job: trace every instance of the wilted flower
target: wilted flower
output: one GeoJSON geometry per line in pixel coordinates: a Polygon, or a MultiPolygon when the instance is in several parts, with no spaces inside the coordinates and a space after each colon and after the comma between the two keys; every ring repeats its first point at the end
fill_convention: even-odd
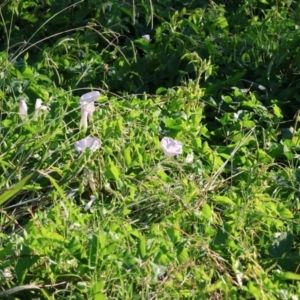
{"type": "Polygon", "coordinates": [[[96,197],[92,195],[90,198],[91,199],[86,205],[84,209],[85,211],[89,210],[91,206],[96,199],[96,197]]]}
{"type": "Polygon", "coordinates": [[[168,157],[172,157],[179,154],[182,154],[183,148],[183,146],[181,142],[173,139],[169,137],[164,137],[161,141],[161,145],[164,152],[168,157]]]}
{"type": "Polygon", "coordinates": [[[92,191],[94,192],[96,190],[95,181],[93,174],[93,172],[91,170],[87,169],[85,169],[84,172],[87,176],[89,185],[92,191]]]}
{"type": "Polygon", "coordinates": [[[189,164],[193,162],[194,156],[192,151],[191,153],[189,153],[186,157],[185,162],[189,164]]]}
{"type": "Polygon", "coordinates": [[[147,35],[144,35],[141,37],[147,40],[150,40],[150,35],[146,34],[147,35]]]}
{"type": "Polygon", "coordinates": [[[91,137],[89,136],[85,138],[76,142],[75,145],[75,149],[79,152],[83,152],[87,149],[85,148],[90,148],[92,152],[93,152],[100,148],[101,144],[101,141],[97,138],[91,137]]]}
{"type": "Polygon", "coordinates": [[[79,103],[81,106],[81,115],[80,128],[87,128],[88,124],[88,119],[90,120],[95,110],[94,102],[100,95],[101,94],[97,91],[93,91],[85,94],[81,96],[79,103]]]}
{"type": "Polygon", "coordinates": [[[23,122],[27,117],[28,113],[27,112],[28,110],[27,105],[25,101],[26,100],[20,100],[19,107],[19,115],[23,122]]]}
{"type": "Polygon", "coordinates": [[[37,120],[39,115],[42,111],[48,111],[50,107],[43,105],[43,103],[41,99],[36,99],[35,108],[34,118],[32,119],[37,120]]]}
{"type": "Polygon", "coordinates": [[[0,278],[3,277],[5,279],[11,279],[9,280],[13,279],[13,275],[9,267],[5,268],[4,270],[0,270],[0,278]]]}

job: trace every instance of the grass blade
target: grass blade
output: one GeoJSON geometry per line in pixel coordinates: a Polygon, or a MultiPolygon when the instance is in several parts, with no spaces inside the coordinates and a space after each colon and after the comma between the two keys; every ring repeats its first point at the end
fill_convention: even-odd
{"type": "Polygon", "coordinates": [[[0,205],[2,205],[10,199],[20,191],[24,186],[31,178],[34,174],[35,173],[32,173],[28,175],[16,184],[14,185],[9,189],[2,194],[0,196],[0,205]]]}

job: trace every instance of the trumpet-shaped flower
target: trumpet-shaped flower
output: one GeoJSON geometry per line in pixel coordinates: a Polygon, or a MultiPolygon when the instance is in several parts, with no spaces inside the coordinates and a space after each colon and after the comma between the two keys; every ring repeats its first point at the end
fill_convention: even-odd
{"type": "Polygon", "coordinates": [[[90,148],[92,152],[93,152],[100,148],[101,144],[101,142],[98,138],[90,137],[92,136],[87,136],[87,137],[83,139],[76,142],[75,145],[75,149],[79,152],[83,152],[88,148],[90,148]]]}
{"type": "Polygon", "coordinates": [[[168,157],[172,157],[179,154],[182,154],[183,148],[183,146],[181,142],[173,139],[169,137],[164,137],[161,141],[161,145],[164,152],[168,157]]]}
{"type": "Polygon", "coordinates": [[[81,115],[80,128],[87,128],[88,124],[88,119],[90,120],[95,110],[95,106],[94,103],[96,99],[100,96],[100,93],[98,91],[94,91],[85,94],[81,96],[79,103],[81,106],[81,115]]]}
{"type": "Polygon", "coordinates": [[[89,113],[87,111],[82,109],[81,112],[81,118],[80,125],[80,129],[84,128],[85,130],[88,126],[88,117],[89,113]]]}
{"type": "Polygon", "coordinates": [[[19,107],[19,115],[22,121],[26,120],[26,119],[28,115],[27,111],[28,111],[27,105],[25,101],[26,100],[20,100],[19,107]]]}
{"type": "Polygon", "coordinates": [[[43,105],[43,103],[41,99],[36,99],[35,107],[34,120],[37,120],[39,115],[42,111],[48,111],[50,107],[43,105]]]}
{"type": "Polygon", "coordinates": [[[84,209],[86,211],[90,209],[93,203],[96,199],[96,197],[92,195],[90,198],[91,199],[86,205],[84,209]]]}

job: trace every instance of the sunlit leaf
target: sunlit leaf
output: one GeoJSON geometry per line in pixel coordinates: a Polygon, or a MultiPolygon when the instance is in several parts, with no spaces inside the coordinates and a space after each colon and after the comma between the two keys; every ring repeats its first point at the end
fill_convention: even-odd
{"type": "Polygon", "coordinates": [[[19,192],[22,190],[22,189],[26,184],[32,177],[34,174],[33,172],[25,177],[20,181],[16,184],[14,185],[6,191],[0,195],[0,205],[2,205],[14,196],[19,192]]]}

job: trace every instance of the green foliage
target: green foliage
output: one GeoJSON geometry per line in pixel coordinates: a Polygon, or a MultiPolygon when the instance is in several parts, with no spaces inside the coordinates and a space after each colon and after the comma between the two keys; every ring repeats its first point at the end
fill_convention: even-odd
{"type": "Polygon", "coordinates": [[[0,6],[0,107],[1,111],[0,170],[0,296],[15,299],[241,299],[296,299],[299,295],[299,178],[299,74],[298,3],[289,1],[173,1],[46,1],[29,0],[25,1],[7,1],[0,6]],[[95,111],[86,129],[80,130],[79,124],[83,107],[79,107],[79,96],[92,90],[100,92],[95,111]],[[183,142],[182,155],[167,157],[162,150],[161,139],[166,136],[183,142]],[[77,152],[73,144],[89,135],[102,141],[100,149],[77,152]],[[34,103],[39,97],[49,109],[36,116],[34,103]],[[28,116],[21,119],[17,108],[22,99],[28,104],[28,116]]]}

